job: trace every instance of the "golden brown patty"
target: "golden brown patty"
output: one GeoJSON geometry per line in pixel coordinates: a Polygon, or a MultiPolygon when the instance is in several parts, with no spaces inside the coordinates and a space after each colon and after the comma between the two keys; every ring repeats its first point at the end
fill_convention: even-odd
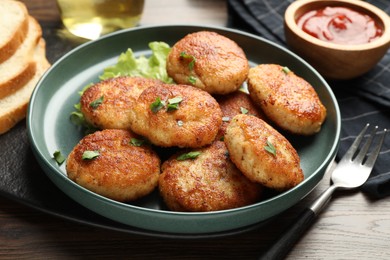
{"type": "Polygon", "coordinates": [[[166,85],[152,86],[142,92],[134,106],[130,116],[131,129],[136,133],[146,137],[154,144],[159,146],[168,147],[176,146],[181,147],[201,147],[211,143],[215,138],[222,121],[222,113],[218,104],[214,98],[206,92],[191,86],[164,84],[166,85]],[[176,103],[176,109],[170,108],[170,102],[176,103]]]}
{"type": "Polygon", "coordinates": [[[178,84],[191,84],[212,94],[225,94],[233,92],[237,90],[247,78],[249,67],[248,61],[242,49],[233,41],[224,36],[214,32],[204,31],[189,34],[175,44],[172,49],[167,59],[167,72],[178,84]]]}
{"type": "Polygon", "coordinates": [[[157,186],[160,169],[160,160],[156,153],[147,146],[135,146],[131,144],[131,139],[138,137],[126,130],[106,129],[86,136],[76,145],[68,157],[66,166],[68,177],[80,185],[94,192],[117,201],[132,201],[148,194],[157,186]],[[84,159],[83,158],[87,151],[95,151],[99,154],[96,158],[84,159]]]}
{"type": "Polygon", "coordinates": [[[259,107],[256,107],[248,94],[241,91],[237,91],[227,95],[222,95],[214,96],[219,104],[222,111],[222,124],[220,128],[216,139],[221,140],[225,133],[228,125],[235,115],[242,114],[246,114],[255,116],[263,119],[265,116],[259,107]]]}
{"type": "Polygon", "coordinates": [[[81,97],[80,103],[81,105],[81,110],[87,122],[96,127],[102,129],[129,129],[129,112],[133,103],[143,90],[152,85],[160,84],[163,83],[157,80],[137,77],[128,77],[124,76],[105,80],[93,85],[86,90],[81,97]]]}
{"type": "Polygon", "coordinates": [[[310,135],[319,132],[326,116],[326,110],[314,89],[308,82],[282,66],[273,64],[262,64],[250,69],[248,80],[248,87],[251,97],[262,109],[269,119],[270,119],[278,126],[292,133],[306,135],[310,135]]]}
{"type": "Polygon", "coordinates": [[[225,144],[220,141],[216,141],[210,146],[197,150],[201,153],[194,159],[190,159],[179,161],[177,155],[164,162],[162,166],[162,173],[159,179],[159,190],[167,205],[171,210],[178,211],[213,211],[234,208],[250,204],[258,201],[261,193],[261,186],[250,181],[243,175],[239,171],[230,160],[225,144]]]}
{"type": "Polygon", "coordinates": [[[293,187],[300,183],[304,177],[300,164],[300,159],[296,151],[287,139],[264,121],[254,116],[240,114],[234,117],[227,129],[224,140],[228,149],[231,159],[238,168],[246,176],[251,180],[262,184],[267,187],[278,190],[285,190],[293,187]]]}

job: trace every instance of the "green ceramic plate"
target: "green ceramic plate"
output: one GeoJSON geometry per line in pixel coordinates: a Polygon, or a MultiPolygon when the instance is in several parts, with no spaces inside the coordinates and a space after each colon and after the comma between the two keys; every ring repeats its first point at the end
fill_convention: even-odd
{"type": "Polygon", "coordinates": [[[325,81],[313,68],[300,58],[289,51],[266,40],[256,36],[238,31],[224,28],[189,26],[175,26],[143,27],[118,32],[85,44],[75,49],[56,62],[42,78],[38,84],[32,96],[27,117],[29,138],[35,155],[42,168],[51,180],[65,193],[80,204],[93,211],[112,220],[135,227],[157,232],[163,232],[179,234],[202,234],[228,231],[241,228],[264,221],[294,205],[311,191],[322,178],[327,167],[332,161],[337,151],[340,132],[340,114],[337,102],[330,88],[325,81]],[[305,176],[305,180],[299,185],[291,190],[249,206],[223,211],[204,213],[188,213],[167,211],[156,192],[132,204],[121,203],[103,197],[83,188],[67,178],[64,164],[59,167],[52,157],[54,151],[59,150],[67,156],[83,135],[83,131],[70,122],[69,115],[73,110],[73,104],[78,103],[79,97],[78,93],[85,85],[97,81],[104,68],[115,63],[119,55],[130,47],[138,55],[149,55],[148,43],[154,41],[163,41],[172,45],[187,34],[201,30],[215,31],[237,42],[243,49],[252,65],[263,63],[275,63],[287,66],[314,86],[327,109],[328,115],[320,133],[311,137],[288,137],[298,151],[305,176]]]}

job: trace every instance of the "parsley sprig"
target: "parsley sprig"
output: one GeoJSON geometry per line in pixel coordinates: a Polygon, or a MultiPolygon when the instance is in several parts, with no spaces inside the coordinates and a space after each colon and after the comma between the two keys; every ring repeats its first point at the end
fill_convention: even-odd
{"type": "Polygon", "coordinates": [[[91,106],[94,110],[95,109],[100,106],[103,102],[104,101],[104,97],[102,94],[102,96],[98,98],[90,103],[90,108],[91,106]]]}
{"type": "Polygon", "coordinates": [[[276,149],[272,143],[267,139],[266,142],[266,146],[265,144],[264,148],[266,151],[274,156],[276,156],[276,149]]]}
{"type": "Polygon", "coordinates": [[[100,155],[99,151],[95,150],[96,151],[87,150],[83,152],[82,156],[82,160],[91,160],[96,158],[100,156],[100,155]]]}
{"type": "Polygon", "coordinates": [[[196,59],[193,55],[188,54],[184,51],[180,53],[180,57],[187,60],[191,60],[190,61],[188,65],[190,71],[192,71],[195,65],[196,59]]]}
{"type": "Polygon", "coordinates": [[[160,110],[165,106],[165,101],[161,100],[161,98],[159,97],[157,97],[154,102],[153,101],[150,105],[150,109],[151,109],[153,113],[157,113],[160,110]]]}
{"type": "Polygon", "coordinates": [[[166,107],[166,111],[171,111],[179,109],[179,105],[183,100],[183,98],[179,96],[168,99],[167,101],[163,100],[159,97],[156,98],[155,101],[150,104],[150,109],[151,109],[153,113],[157,113],[157,112],[165,107],[166,107]]]}
{"type": "Polygon", "coordinates": [[[130,144],[137,147],[138,147],[142,146],[145,142],[145,141],[144,139],[132,138],[131,137],[130,144]]]}
{"type": "Polygon", "coordinates": [[[62,165],[62,164],[66,159],[58,149],[57,152],[56,150],[53,154],[53,157],[57,163],[58,165],[62,165]]]}
{"type": "Polygon", "coordinates": [[[167,110],[167,111],[176,110],[179,108],[179,105],[182,101],[183,100],[182,97],[178,96],[179,97],[173,97],[175,98],[168,99],[167,110]]]}
{"type": "MultiPolygon", "coordinates": [[[[191,73],[194,69],[195,63],[196,62],[196,58],[192,55],[189,54],[184,51],[180,53],[180,58],[187,59],[185,60],[190,60],[189,64],[188,62],[188,67],[191,73]]],[[[191,75],[188,78],[188,82],[192,84],[193,85],[195,85],[197,78],[195,76],[191,75]]]]}
{"type": "Polygon", "coordinates": [[[286,74],[287,74],[292,71],[286,66],[282,68],[282,71],[286,74]]]}
{"type": "Polygon", "coordinates": [[[201,153],[200,151],[193,151],[186,153],[182,154],[176,158],[176,160],[181,161],[189,159],[194,159],[198,157],[201,153]]]}

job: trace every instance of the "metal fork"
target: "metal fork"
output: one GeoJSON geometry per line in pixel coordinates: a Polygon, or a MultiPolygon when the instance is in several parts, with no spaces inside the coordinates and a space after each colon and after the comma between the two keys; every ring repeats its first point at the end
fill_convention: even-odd
{"type": "Polygon", "coordinates": [[[369,127],[368,123],[356,138],[352,145],[340,161],[332,173],[331,178],[332,182],[331,186],[327,189],[312,203],[310,207],[305,209],[298,219],[291,228],[282,235],[265,254],[258,259],[283,259],[303,233],[309,228],[331,197],[334,191],[339,188],[348,189],[356,188],[364,184],[368,178],[374,166],[376,160],[380,152],[387,130],[387,129],[378,134],[379,141],[377,142],[376,146],[372,148],[370,153],[368,153],[369,149],[378,129],[377,125],[373,130],[360,150],[359,147],[364,137],[366,131],[369,127]]]}

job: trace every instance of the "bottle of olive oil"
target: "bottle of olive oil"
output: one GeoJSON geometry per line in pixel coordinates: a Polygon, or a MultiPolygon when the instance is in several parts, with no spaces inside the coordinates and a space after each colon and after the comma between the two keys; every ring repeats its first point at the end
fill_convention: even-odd
{"type": "Polygon", "coordinates": [[[88,39],[95,39],[105,34],[122,29],[136,26],[140,19],[143,11],[144,4],[144,0],[64,0],[57,0],[64,26],[73,34],[80,37],[88,39]]]}

